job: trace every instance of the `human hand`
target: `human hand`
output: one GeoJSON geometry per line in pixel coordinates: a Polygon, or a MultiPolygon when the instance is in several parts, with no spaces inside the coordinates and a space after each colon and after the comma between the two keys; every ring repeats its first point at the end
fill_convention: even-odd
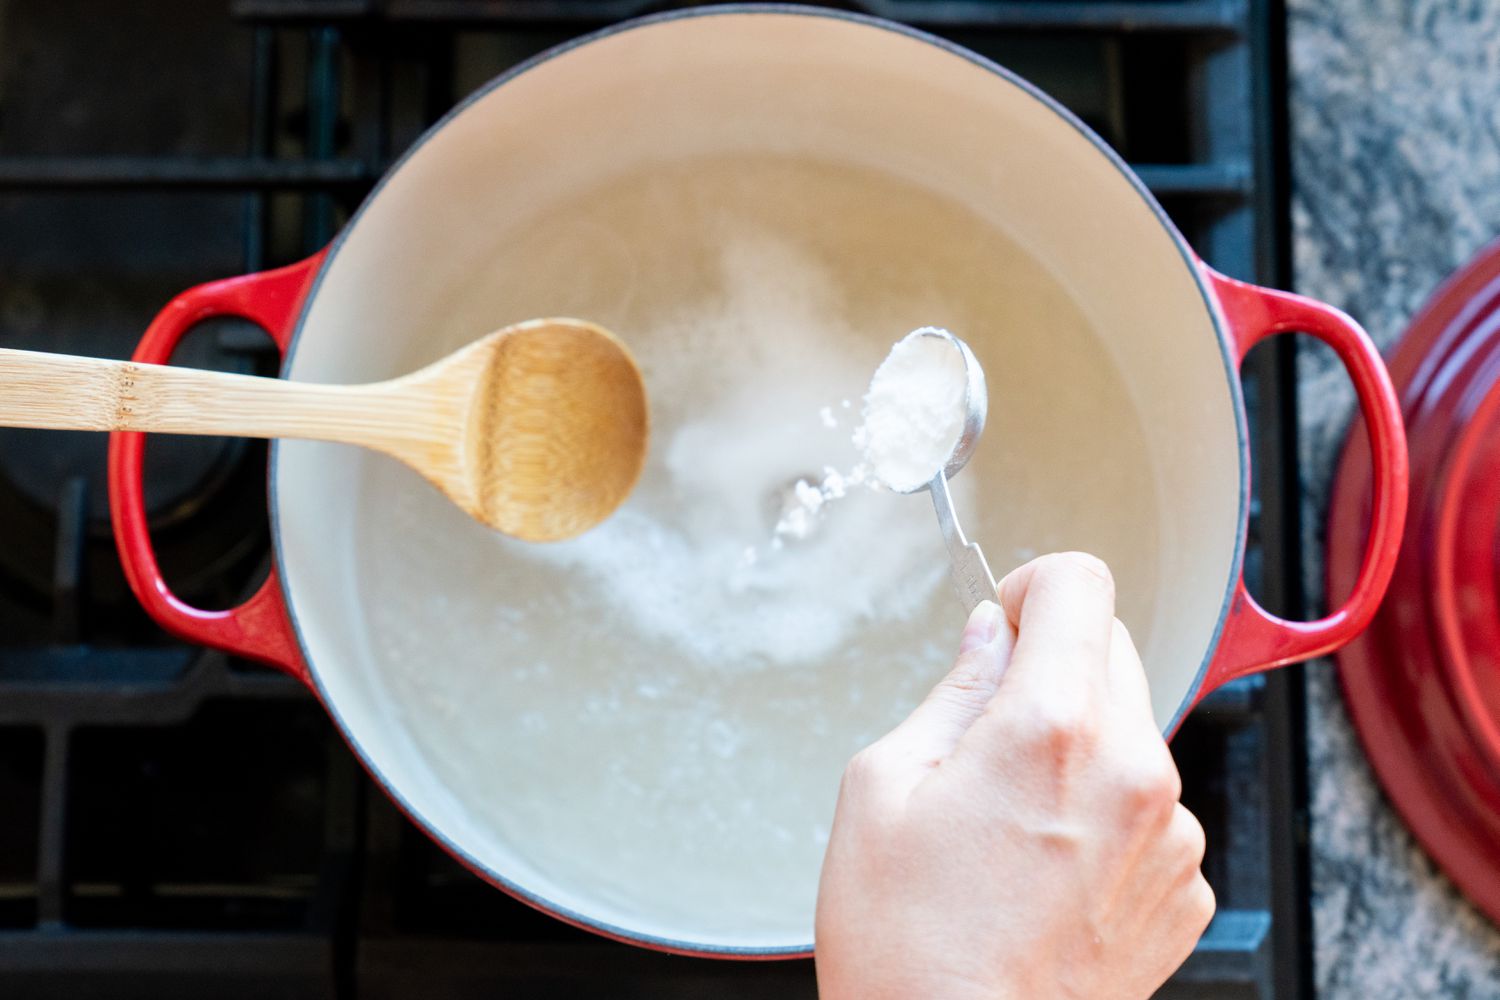
{"type": "Polygon", "coordinates": [[[1146,677],[1127,630],[1114,616],[1114,584],[1106,566],[1094,557],[1070,553],[1042,557],[1009,574],[999,587],[1002,608],[987,602],[973,613],[964,631],[956,666],[901,725],[852,759],[844,775],[819,891],[816,924],[816,971],[822,1000],[1010,1000],[1014,998],[1145,1000],[1186,959],[1214,913],[1214,895],[1199,871],[1205,846],[1202,825],[1179,803],[1180,777],[1152,716],[1146,677]]]}

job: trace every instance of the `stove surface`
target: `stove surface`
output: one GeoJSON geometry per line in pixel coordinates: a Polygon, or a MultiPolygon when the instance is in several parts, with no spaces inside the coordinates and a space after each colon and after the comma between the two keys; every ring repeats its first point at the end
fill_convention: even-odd
{"type": "MultiPolygon", "coordinates": [[[[0,994],[21,996],[469,997],[499,992],[576,997],[813,997],[809,962],[748,965],[677,959],[605,941],[538,914],[480,882],[422,836],[367,781],[311,697],[287,677],[171,640],[142,615],[121,576],[104,505],[104,438],[0,429],[0,801],[0,994]]],[[[158,307],[195,282],[287,263],[325,244],[393,157],[455,101],[520,58],[622,17],[662,7],[633,0],[491,3],[463,0],[239,0],[226,8],[181,0],[119,8],[104,25],[84,0],[0,0],[0,345],[125,358],[158,307]]],[[[1207,261],[1232,275],[1277,285],[1285,267],[1279,19],[1271,3],[871,0],[852,6],[944,34],[1014,69],[1063,101],[1126,155],[1207,261]]],[[[1188,720],[1174,744],[1190,805],[1209,831],[1207,869],[1221,912],[1164,998],[1304,997],[1305,884],[1299,845],[1299,689],[1276,674],[1244,680],[1214,695],[1188,720]]],[[[215,439],[153,439],[147,449],[154,535],[171,586],[205,608],[230,606],[256,587],[268,564],[263,445],[215,439]]],[[[1291,347],[1273,342],[1253,353],[1245,369],[1258,489],[1247,578],[1269,608],[1294,615],[1300,605],[1291,347]]],[[[277,356],[259,329],[226,321],[193,332],[177,359],[194,366],[273,374],[277,356]]]]}

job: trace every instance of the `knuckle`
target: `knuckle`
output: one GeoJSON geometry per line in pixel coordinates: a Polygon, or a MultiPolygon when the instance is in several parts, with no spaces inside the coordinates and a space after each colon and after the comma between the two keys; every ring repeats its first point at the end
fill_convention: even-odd
{"type": "Polygon", "coordinates": [[[1163,798],[1170,808],[1177,806],[1182,796],[1183,787],[1180,773],[1171,757],[1166,754],[1166,761],[1163,771],[1165,775],[1165,785],[1163,798]]]}
{"type": "Polygon", "coordinates": [[[1038,572],[1063,577],[1092,586],[1102,587],[1112,593],[1114,589],[1114,582],[1112,574],[1106,563],[1098,557],[1088,553],[1073,551],[1068,551],[1045,556],[1039,565],[1038,572]]]}
{"type": "Polygon", "coordinates": [[[981,649],[970,651],[961,655],[957,660],[954,667],[941,683],[943,687],[956,693],[967,695],[977,694],[990,695],[994,686],[985,651],[981,649]]]}
{"type": "Polygon", "coordinates": [[[1137,814],[1167,820],[1177,804],[1181,789],[1180,777],[1169,755],[1164,752],[1126,770],[1117,783],[1128,807],[1137,814]]]}
{"type": "Polygon", "coordinates": [[[1200,869],[1206,853],[1206,834],[1202,825],[1185,807],[1178,806],[1174,818],[1174,834],[1175,848],[1185,862],[1194,872],[1200,869]]]}
{"type": "Polygon", "coordinates": [[[879,782],[882,776],[887,770],[886,754],[878,741],[855,753],[846,766],[843,775],[843,782],[846,787],[857,789],[868,787],[879,782]]]}
{"type": "Polygon", "coordinates": [[[1052,758],[1070,757],[1094,745],[1098,734],[1097,722],[1085,706],[1080,703],[1060,698],[1034,702],[1027,714],[1016,726],[1017,736],[1023,744],[1052,758]]]}
{"type": "Polygon", "coordinates": [[[1197,935],[1201,935],[1211,921],[1216,912],[1217,904],[1216,895],[1206,879],[1199,875],[1190,885],[1189,908],[1197,925],[1197,935]]]}

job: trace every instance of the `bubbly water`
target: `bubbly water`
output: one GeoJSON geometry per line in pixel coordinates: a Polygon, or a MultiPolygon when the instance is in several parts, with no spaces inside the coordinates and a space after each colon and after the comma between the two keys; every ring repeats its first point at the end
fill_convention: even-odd
{"type": "Polygon", "coordinates": [[[744,931],[810,939],[812,906],[840,773],[847,757],[896,723],[949,666],[962,618],[928,496],[851,491],[803,539],[768,547],[788,488],[855,462],[848,399],[858,400],[891,343],[916,326],[942,325],[969,341],[989,375],[991,407],[985,442],[953,487],[962,518],[1000,573],[1041,547],[1093,547],[1150,592],[1155,510],[1150,496],[1110,493],[1110,484],[1147,461],[1130,403],[1106,353],[1064,291],[1025,253],[968,210],[886,176],[800,161],[766,158],[702,161],[620,179],[565,205],[543,209],[523,231],[497,234],[493,253],[453,295],[430,356],[505,324],[532,316],[573,315],[600,322],[625,339],[640,361],[653,407],[651,449],[640,487],[613,519],[576,541],[535,547],[488,532],[395,462],[367,461],[358,515],[361,593],[394,723],[408,728],[434,775],[547,880],[682,934],[744,931]],[[1085,500],[1057,497],[1060,482],[1085,500]]]}

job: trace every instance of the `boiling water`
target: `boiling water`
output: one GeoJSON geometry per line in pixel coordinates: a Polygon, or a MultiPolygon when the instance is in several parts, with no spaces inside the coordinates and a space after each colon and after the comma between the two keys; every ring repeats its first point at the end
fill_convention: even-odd
{"type": "Polygon", "coordinates": [[[916,326],[941,325],[968,340],[990,381],[989,431],[953,490],[964,521],[1002,571],[1041,549],[1088,547],[1115,563],[1127,597],[1153,588],[1156,505],[1148,490],[1117,488],[1148,463],[1132,405],[1097,335],[1047,272],[976,214],[902,181],[841,166],[767,158],[699,161],[623,178],[561,206],[544,207],[522,230],[495,234],[494,250],[434,318],[424,357],[437,357],[482,333],[529,316],[577,315],[620,334],[639,358],[652,403],[652,445],[640,487],[614,518],[575,542],[533,547],[485,531],[397,463],[367,461],[359,512],[361,594],[395,724],[414,734],[431,772],[538,875],[530,888],[605,901],[610,917],[679,936],[809,941],[817,875],[841,770],[848,757],[897,722],[949,666],[961,619],[929,498],[859,490],[832,506],[807,539],[768,546],[787,487],[856,461],[849,434],[870,375],[895,340],[916,326]]]}

